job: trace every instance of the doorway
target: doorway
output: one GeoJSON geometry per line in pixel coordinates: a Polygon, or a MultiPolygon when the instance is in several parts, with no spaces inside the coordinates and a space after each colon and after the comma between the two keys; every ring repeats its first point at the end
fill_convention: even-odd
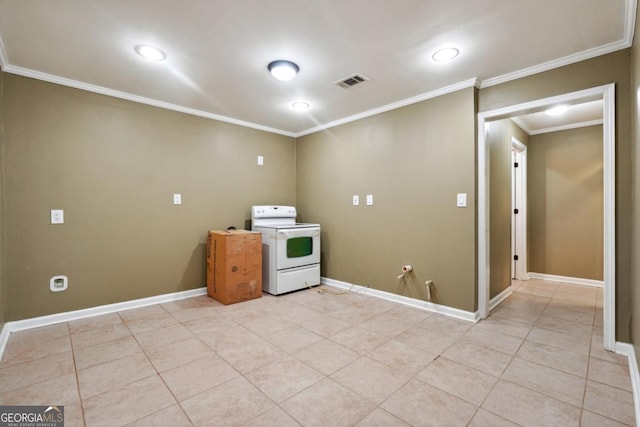
{"type": "Polygon", "coordinates": [[[512,168],[511,185],[512,200],[511,261],[511,278],[518,280],[527,280],[527,219],[527,146],[513,137],[511,139],[512,168]]]}
{"type": "Polygon", "coordinates": [[[570,104],[598,100],[603,100],[603,145],[604,219],[603,241],[604,267],[603,333],[604,337],[603,347],[607,350],[615,351],[615,203],[615,84],[610,84],[590,89],[519,104],[478,114],[478,249],[478,315],[482,320],[488,316],[490,303],[489,277],[490,267],[489,243],[491,234],[489,218],[489,171],[490,165],[486,137],[485,126],[488,122],[543,110],[557,104],[570,104]]]}

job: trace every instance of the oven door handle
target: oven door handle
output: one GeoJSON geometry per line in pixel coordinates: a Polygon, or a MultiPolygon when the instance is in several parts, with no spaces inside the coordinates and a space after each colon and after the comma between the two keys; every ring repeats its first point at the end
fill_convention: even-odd
{"type": "Polygon", "coordinates": [[[284,239],[299,237],[320,237],[320,230],[316,229],[307,230],[295,229],[291,230],[279,230],[277,233],[277,238],[286,238],[284,239]]]}

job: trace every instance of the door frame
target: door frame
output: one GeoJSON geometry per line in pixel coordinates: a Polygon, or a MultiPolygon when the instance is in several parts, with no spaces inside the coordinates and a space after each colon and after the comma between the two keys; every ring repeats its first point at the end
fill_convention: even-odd
{"type": "Polygon", "coordinates": [[[488,316],[490,304],[489,253],[490,232],[489,213],[489,155],[486,137],[486,124],[492,121],[543,110],[557,104],[582,102],[603,99],[603,181],[604,203],[604,235],[603,244],[604,262],[603,345],[606,350],[615,351],[615,291],[616,287],[615,216],[615,84],[606,85],[523,103],[484,112],[478,113],[478,136],[477,175],[478,191],[477,238],[478,268],[477,275],[478,315],[482,320],[488,316]]]}
{"type": "Polygon", "coordinates": [[[511,146],[512,158],[518,156],[513,153],[518,153],[520,158],[518,167],[512,167],[511,185],[512,189],[512,239],[511,251],[512,259],[512,278],[519,280],[528,280],[527,270],[528,262],[527,239],[527,215],[528,211],[527,200],[527,146],[514,137],[511,137],[511,146]],[[519,260],[516,262],[512,257],[517,254],[519,260]],[[517,216],[513,212],[516,207],[519,211],[517,216]]]}

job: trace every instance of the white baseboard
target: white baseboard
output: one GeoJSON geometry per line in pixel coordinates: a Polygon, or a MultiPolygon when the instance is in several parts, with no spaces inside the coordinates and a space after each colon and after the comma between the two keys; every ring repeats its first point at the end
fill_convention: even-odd
{"type": "Polygon", "coordinates": [[[503,291],[499,294],[490,300],[489,305],[489,312],[490,312],[495,308],[503,301],[512,294],[512,287],[510,286],[503,291]]]}
{"type": "Polygon", "coordinates": [[[480,319],[478,313],[474,313],[450,307],[399,295],[387,292],[324,277],[321,277],[321,283],[341,289],[347,290],[393,302],[402,304],[423,310],[437,313],[458,319],[471,322],[476,322],[480,319]]]}
{"type": "Polygon", "coordinates": [[[633,344],[627,344],[629,343],[616,342],[615,347],[615,353],[626,355],[628,359],[630,377],[632,386],[636,424],[636,425],[640,425],[640,373],[633,344]]]}
{"type": "Polygon", "coordinates": [[[596,280],[570,277],[553,275],[539,273],[529,272],[528,275],[529,279],[534,279],[554,281],[576,284],[604,288],[604,281],[600,280],[596,280]]]}
{"type": "Polygon", "coordinates": [[[115,312],[139,308],[151,305],[179,300],[207,294],[207,288],[203,287],[184,291],[159,295],[150,297],[78,310],[60,313],[22,320],[6,322],[0,334],[0,359],[1,361],[10,334],[17,331],[40,327],[58,323],[66,322],[115,312]]]}

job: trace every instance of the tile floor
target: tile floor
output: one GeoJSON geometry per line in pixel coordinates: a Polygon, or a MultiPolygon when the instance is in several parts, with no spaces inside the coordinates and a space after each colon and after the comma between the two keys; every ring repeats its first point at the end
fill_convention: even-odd
{"type": "Polygon", "coordinates": [[[311,289],[279,297],[265,295],[260,299],[226,307],[205,296],[85,319],[11,334],[0,368],[0,404],[64,404],[68,426],[212,426],[235,425],[260,426],[515,426],[612,426],[635,424],[631,386],[626,358],[602,350],[602,294],[600,289],[534,280],[514,283],[514,292],[483,322],[472,324],[355,293],[338,294],[329,287],[324,294],[311,289]]]}

